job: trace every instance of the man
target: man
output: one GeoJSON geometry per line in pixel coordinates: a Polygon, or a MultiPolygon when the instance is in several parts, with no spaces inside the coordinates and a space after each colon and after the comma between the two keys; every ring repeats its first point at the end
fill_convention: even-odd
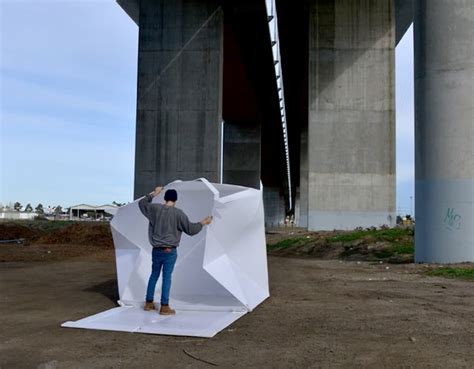
{"type": "Polygon", "coordinates": [[[163,187],[156,187],[154,191],[149,194],[139,201],[139,207],[141,211],[149,221],[148,235],[150,243],[153,247],[152,254],[152,270],[148,284],[144,309],[148,311],[156,309],[153,303],[156,284],[160,274],[161,269],[163,269],[160,315],[172,315],[176,312],[169,307],[169,297],[171,285],[171,276],[177,257],[177,248],[179,244],[182,232],[184,232],[189,235],[194,235],[198,233],[202,230],[203,226],[211,223],[213,217],[209,216],[197,223],[192,223],[181,209],[175,207],[177,199],[177,194],[176,190],[170,189],[166,191],[164,196],[165,204],[152,204],[152,199],[161,193],[163,187]]]}

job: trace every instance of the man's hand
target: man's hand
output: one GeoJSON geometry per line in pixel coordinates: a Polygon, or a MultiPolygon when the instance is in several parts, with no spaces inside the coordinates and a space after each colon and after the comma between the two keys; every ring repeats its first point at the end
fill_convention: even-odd
{"type": "Polygon", "coordinates": [[[159,186],[155,187],[154,191],[150,193],[153,197],[158,196],[161,192],[163,188],[164,187],[160,187],[159,186]]]}
{"type": "Polygon", "coordinates": [[[212,216],[209,216],[205,218],[200,222],[203,226],[206,225],[210,224],[212,222],[213,218],[212,216]]]}

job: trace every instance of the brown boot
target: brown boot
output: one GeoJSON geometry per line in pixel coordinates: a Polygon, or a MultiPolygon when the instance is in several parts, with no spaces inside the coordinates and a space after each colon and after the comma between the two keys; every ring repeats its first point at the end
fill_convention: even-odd
{"type": "Polygon", "coordinates": [[[159,313],[161,315],[172,315],[176,314],[175,310],[172,309],[168,306],[170,305],[161,305],[159,313]]]}
{"type": "Polygon", "coordinates": [[[153,302],[145,302],[144,309],[146,311],[156,310],[155,306],[153,302]]]}

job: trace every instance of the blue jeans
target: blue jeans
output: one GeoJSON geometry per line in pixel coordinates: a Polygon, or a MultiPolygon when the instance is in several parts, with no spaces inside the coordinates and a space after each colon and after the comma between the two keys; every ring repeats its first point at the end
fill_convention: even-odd
{"type": "Polygon", "coordinates": [[[147,289],[146,300],[148,302],[153,302],[154,298],[156,284],[160,274],[161,269],[163,269],[161,301],[161,305],[168,305],[171,285],[171,277],[177,257],[177,252],[176,248],[173,248],[169,251],[159,248],[154,247],[152,251],[152,271],[149,280],[147,289]]]}

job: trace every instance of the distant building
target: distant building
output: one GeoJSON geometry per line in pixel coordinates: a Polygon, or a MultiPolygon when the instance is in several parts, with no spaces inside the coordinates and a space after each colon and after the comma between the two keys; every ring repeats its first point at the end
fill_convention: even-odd
{"type": "Polygon", "coordinates": [[[106,220],[110,218],[117,212],[119,206],[111,204],[108,204],[97,206],[86,204],[80,204],[69,207],[69,220],[106,220]]]}
{"type": "Polygon", "coordinates": [[[2,209],[4,210],[0,210],[0,219],[3,220],[13,220],[20,219],[25,220],[32,219],[37,215],[35,212],[31,212],[19,211],[8,209],[2,209]]]}

